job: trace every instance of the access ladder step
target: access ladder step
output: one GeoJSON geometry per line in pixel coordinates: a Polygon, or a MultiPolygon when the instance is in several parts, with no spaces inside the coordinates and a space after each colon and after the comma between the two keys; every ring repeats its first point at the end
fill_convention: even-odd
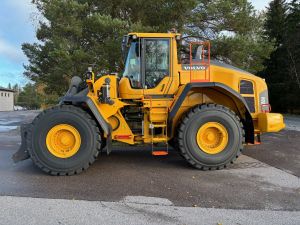
{"type": "Polygon", "coordinates": [[[164,124],[152,124],[150,125],[151,127],[149,128],[156,128],[165,127],[168,125],[164,124]]]}
{"type": "Polygon", "coordinates": [[[152,155],[155,156],[164,156],[168,155],[168,151],[162,150],[161,151],[155,150],[156,151],[152,151],[152,155]]]}
{"type": "Polygon", "coordinates": [[[163,142],[167,142],[167,138],[165,137],[153,137],[152,139],[153,143],[163,142]]]}
{"type": "Polygon", "coordinates": [[[155,112],[151,112],[151,114],[167,114],[168,112],[169,111],[161,112],[163,111],[159,111],[155,112]]]}

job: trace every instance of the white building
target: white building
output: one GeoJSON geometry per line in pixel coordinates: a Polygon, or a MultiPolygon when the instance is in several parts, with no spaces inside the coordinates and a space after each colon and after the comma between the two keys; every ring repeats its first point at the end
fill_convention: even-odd
{"type": "Polygon", "coordinates": [[[0,111],[13,111],[14,109],[14,91],[10,89],[0,87],[0,111]]]}

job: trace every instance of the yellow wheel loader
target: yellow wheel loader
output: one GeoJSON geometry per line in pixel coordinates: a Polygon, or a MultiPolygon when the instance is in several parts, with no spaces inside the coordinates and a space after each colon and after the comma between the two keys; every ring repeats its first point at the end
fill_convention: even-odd
{"type": "Polygon", "coordinates": [[[20,149],[13,157],[15,162],[31,158],[35,165],[47,173],[54,175],[70,175],[77,174],[85,170],[95,161],[100,151],[110,154],[112,150],[112,142],[121,142],[131,145],[148,144],[154,156],[168,154],[169,146],[173,147],[193,167],[204,170],[223,169],[240,155],[245,144],[253,144],[259,141],[260,134],[264,132],[277,132],[285,127],[281,114],[270,113],[270,109],[267,86],[264,80],[238,68],[210,59],[210,42],[195,42],[189,43],[189,53],[183,55],[179,54],[178,46],[182,36],[177,33],[130,33],[123,37],[122,50],[125,60],[125,68],[121,78],[116,74],[109,74],[97,78],[91,69],[86,73],[87,78],[84,82],[78,77],[73,77],[68,91],[58,105],[43,111],[34,119],[32,123],[21,126],[22,142],[20,149]]]}

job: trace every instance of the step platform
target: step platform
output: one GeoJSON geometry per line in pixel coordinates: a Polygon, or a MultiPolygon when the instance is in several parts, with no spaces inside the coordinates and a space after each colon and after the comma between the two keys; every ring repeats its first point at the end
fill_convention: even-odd
{"type": "Polygon", "coordinates": [[[154,150],[153,152],[152,150],[152,155],[155,156],[164,156],[168,155],[168,151],[164,150],[154,150]]]}

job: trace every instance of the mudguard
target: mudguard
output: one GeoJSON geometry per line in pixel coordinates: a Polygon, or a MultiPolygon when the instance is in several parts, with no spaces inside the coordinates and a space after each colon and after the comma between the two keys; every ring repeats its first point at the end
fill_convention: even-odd
{"type": "Polygon", "coordinates": [[[169,113],[168,120],[168,133],[171,137],[172,135],[172,122],[183,102],[189,91],[190,91],[194,88],[220,88],[220,90],[224,90],[225,91],[232,96],[237,99],[242,103],[245,108],[245,113],[244,117],[245,117],[242,121],[245,127],[245,133],[246,143],[254,143],[255,139],[254,132],[254,126],[250,111],[248,106],[245,100],[239,93],[227,86],[221,83],[215,82],[196,82],[194,83],[190,83],[185,86],[184,89],[169,113]]]}
{"type": "MultiPolygon", "coordinates": [[[[112,130],[111,127],[104,119],[97,109],[95,105],[87,95],[88,93],[88,88],[84,86],[81,88],[82,80],[78,77],[73,77],[71,81],[69,89],[64,97],[60,98],[59,104],[65,104],[80,105],[83,103],[85,103],[91,111],[99,125],[100,125],[107,137],[106,142],[106,149],[108,155],[111,152],[112,146],[112,141],[111,134],[112,130]]],[[[13,161],[16,163],[30,158],[27,148],[27,133],[30,128],[30,124],[21,124],[21,145],[19,149],[12,157],[13,161]]]]}
{"type": "Polygon", "coordinates": [[[106,150],[107,154],[110,154],[111,153],[112,145],[112,136],[111,138],[112,129],[110,125],[111,124],[108,124],[100,113],[95,105],[91,99],[85,95],[77,95],[79,94],[72,96],[66,96],[61,100],[60,104],[66,104],[79,105],[83,103],[85,103],[88,107],[93,115],[95,117],[96,121],[103,130],[107,137],[106,140],[106,150]]]}
{"type": "Polygon", "coordinates": [[[72,78],[69,89],[64,97],[62,97],[59,104],[69,104],[81,106],[84,103],[89,109],[95,118],[98,124],[103,130],[106,135],[106,150],[107,154],[110,154],[112,147],[112,136],[111,138],[112,129],[110,125],[105,120],[102,116],[93,102],[87,95],[89,91],[89,90],[85,82],[84,82],[78,77],[76,76],[72,78]]]}

